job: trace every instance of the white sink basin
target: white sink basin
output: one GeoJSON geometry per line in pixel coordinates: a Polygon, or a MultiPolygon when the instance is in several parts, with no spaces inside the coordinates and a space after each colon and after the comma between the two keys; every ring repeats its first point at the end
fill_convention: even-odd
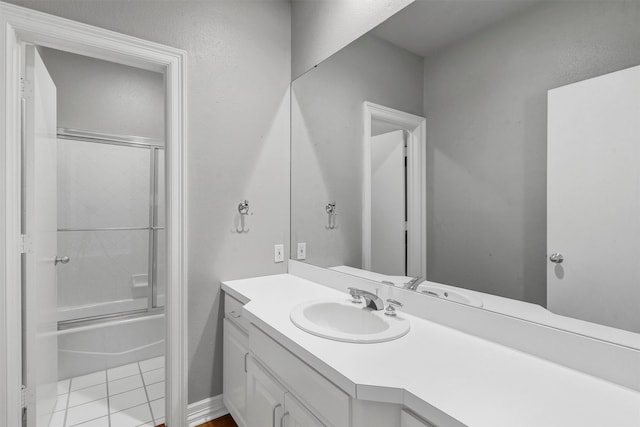
{"type": "Polygon", "coordinates": [[[350,299],[311,300],[294,308],[290,314],[291,321],[299,328],[311,334],[332,340],[356,343],[373,343],[389,341],[403,336],[409,332],[410,328],[409,322],[401,313],[396,316],[385,316],[383,312],[364,308],[364,304],[353,304],[350,299]]]}
{"type": "Polygon", "coordinates": [[[445,287],[429,284],[422,284],[417,287],[417,291],[421,293],[440,298],[477,307],[482,307],[483,303],[481,299],[473,295],[462,292],[445,287]]]}

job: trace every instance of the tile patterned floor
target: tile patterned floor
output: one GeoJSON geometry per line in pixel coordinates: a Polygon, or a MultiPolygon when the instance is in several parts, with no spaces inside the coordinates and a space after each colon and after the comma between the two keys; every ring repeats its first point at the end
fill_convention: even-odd
{"type": "Polygon", "coordinates": [[[60,381],[58,385],[58,397],[56,410],[48,427],[122,427],[155,426],[164,423],[164,356],[60,381]]]}

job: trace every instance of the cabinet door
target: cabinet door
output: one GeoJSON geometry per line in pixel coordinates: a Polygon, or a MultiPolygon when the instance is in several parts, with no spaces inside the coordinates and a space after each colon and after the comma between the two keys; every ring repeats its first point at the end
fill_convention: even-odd
{"type": "Polygon", "coordinates": [[[223,398],[225,405],[238,425],[241,427],[247,426],[246,419],[246,359],[248,355],[248,336],[244,333],[228,319],[224,319],[223,367],[223,398]]]}
{"type": "Polygon", "coordinates": [[[288,392],[285,396],[285,411],[283,415],[283,419],[280,427],[324,427],[326,426],[322,423],[312,414],[298,401],[288,392]]]}
{"type": "Polygon", "coordinates": [[[247,359],[247,369],[246,386],[247,394],[246,417],[249,426],[254,427],[280,427],[280,423],[284,410],[284,403],[285,389],[272,377],[260,367],[250,355],[247,359]]]}
{"type": "Polygon", "coordinates": [[[432,425],[421,420],[407,411],[403,410],[401,413],[401,427],[433,427],[432,425]]]}

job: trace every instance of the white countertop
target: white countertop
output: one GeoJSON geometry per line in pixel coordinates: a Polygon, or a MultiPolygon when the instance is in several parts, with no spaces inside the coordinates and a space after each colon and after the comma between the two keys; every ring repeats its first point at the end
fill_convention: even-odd
{"type": "Polygon", "coordinates": [[[640,393],[550,362],[404,313],[411,322],[411,331],[405,336],[390,342],[371,344],[357,344],[334,341],[314,336],[297,328],[289,319],[290,310],[298,304],[314,299],[343,297],[347,294],[289,274],[225,282],[222,289],[246,303],[243,309],[245,317],[352,396],[359,399],[401,403],[426,419],[435,422],[449,419],[452,425],[499,427],[545,427],[549,426],[568,427],[613,427],[640,426],[640,393]]]}

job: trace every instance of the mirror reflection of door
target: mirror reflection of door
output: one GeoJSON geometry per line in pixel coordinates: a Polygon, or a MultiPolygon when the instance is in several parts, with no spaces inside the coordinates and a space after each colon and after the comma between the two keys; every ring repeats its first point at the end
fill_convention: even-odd
{"type": "Polygon", "coordinates": [[[406,188],[406,143],[405,130],[396,130],[389,132],[378,134],[373,133],[371,140],[371,241],[372,271],[388,275],[405,276],[407,271],[406,188]]]}
{"type": "Polygon", "coordinates": [[[640,65],[550,90],[548,100],[548,139],[547,244],[549,260],[547,264],[547,307],[551,312],[640,333],[639,305],[640,301],[640,264],[638,260],[640,252],[640,172],[638,165],[640,158],[640,124],[638,113],[640,109],[640,65]],[[564,258],[552,257],[556,252],[564,258]]]}

